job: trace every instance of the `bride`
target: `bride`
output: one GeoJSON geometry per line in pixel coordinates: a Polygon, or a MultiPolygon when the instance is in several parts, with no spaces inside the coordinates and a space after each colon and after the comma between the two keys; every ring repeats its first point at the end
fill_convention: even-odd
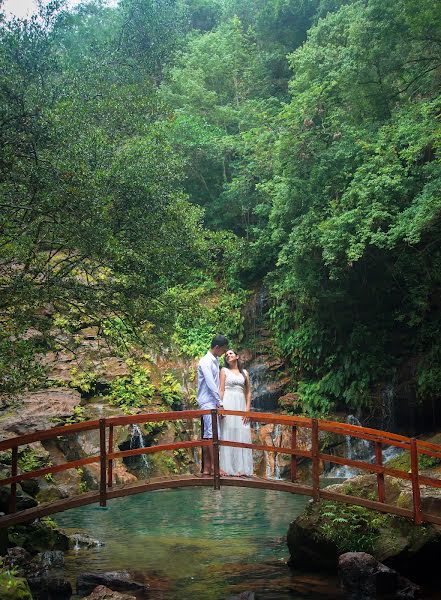
{"type": "MultiPolygon", "coordinates": [[[[232,350],[228,350],[225,355],[225,365],[220,374],[220,395],[224,410],[250,411],[251,403],[251,392],[249,375],[246,370],[242,368],[238,355],[232,350]]],[[[220,469],[223,474],[238,476],[253,476],[253,458],[251,449],[226,446],[220,445],[220,469]]],[[[221,420],[221,439],[236,442],[251,443],[251,431],[249,421],[246,417],[225,415],[221,420]]]]}

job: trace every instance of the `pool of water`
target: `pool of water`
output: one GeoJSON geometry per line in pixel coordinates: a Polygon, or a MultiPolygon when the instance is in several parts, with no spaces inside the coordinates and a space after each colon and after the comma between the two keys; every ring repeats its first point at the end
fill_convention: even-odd
{"type": "Polygon", "coordinates": [[[255,591],[258,597],[267,600],[285,599],[308,600],[334,600],[340,596],[336,580],[305,573],[294,573],[285,565],[288,554],[285,538],[289,523],[302,511],[308,498],[280,492],[239,488],[224,488],[218,492],[205,488],[188,488],[148,493],[111,500],[107,511],[91,506],[72,509],[56,516],[56,520],[61,527],[84,531],[103,542],[104,546],[90,550],[71,550],[66,557],[67,576],[74,582],[78,574],[85,571],[128,570],[136,580],[148,582],[151,587],[149,598],[165,600],[219,600],[246,590],[255,591]]]}

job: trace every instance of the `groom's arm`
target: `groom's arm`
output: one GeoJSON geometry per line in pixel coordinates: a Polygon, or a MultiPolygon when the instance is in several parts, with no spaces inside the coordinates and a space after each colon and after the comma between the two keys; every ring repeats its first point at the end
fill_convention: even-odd
{"type": "Polygon", "coordinates": [[[221,400],[218,386],[214,379],[212,371],[210,365],[204,364],[200,365],[205,381],[210,392],[213,397],[213,401],[218,405],[221,405],[221,400]]]}

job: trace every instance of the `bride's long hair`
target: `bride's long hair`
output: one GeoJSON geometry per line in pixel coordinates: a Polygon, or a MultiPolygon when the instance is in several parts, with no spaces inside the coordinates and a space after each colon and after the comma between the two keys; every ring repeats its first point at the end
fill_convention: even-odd
{"type": "MultiPolygon", "coordinates": [[[[230,351],[234,352],[237,357],[237,367],[239,371],[244,377],[246,379],[243,366],[238,354],[235,350],[230,349],[226,352],[230,351]]],[[[230,366],[225,355],[224,360],[224,367],[230,369],[230,366]]]]}

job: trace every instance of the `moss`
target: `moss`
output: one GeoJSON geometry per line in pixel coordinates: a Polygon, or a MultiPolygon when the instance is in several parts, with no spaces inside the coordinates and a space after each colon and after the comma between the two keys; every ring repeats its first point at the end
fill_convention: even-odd
{"type": "Polygon", "coordinates": [[[17,525],[9,529],[9,540],[10,544],[22,547],[32,554],[49,550],[67,550],[69,547],[69,538],[61,531],[54,526],[54,522],[37,521],[31,524],[21,525],[17,525]]]}
{"type": "Polygon", "coordinates": [[[0,572],[0,598],[3,600],[33,600],[32,595],[27,582],[25,578],[17,578],[5,571],[0,572]]]}

